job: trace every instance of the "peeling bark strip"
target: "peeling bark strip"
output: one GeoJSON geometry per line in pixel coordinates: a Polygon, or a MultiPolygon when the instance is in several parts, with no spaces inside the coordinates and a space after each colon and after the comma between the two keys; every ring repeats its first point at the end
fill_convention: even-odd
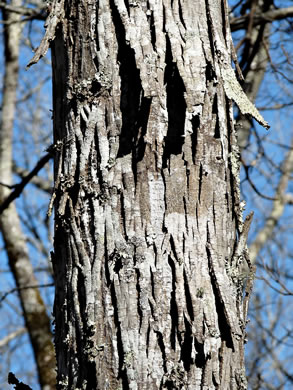
{"type": "Polygon", "coordinates": [[[53,259],[56,282],[55,314],[56,324],[55,340],[58,366],[58,389],[246,389],[243,352],[246,312],[242,306],[243,283],[240,274],[241,262],[247,259],[239,191],[239,163],[231,100],[223,76],[230,65],[231,37],[223,2],[219,0],[135,0],[65,1],[53,46],[55,167],[55,254],[53,259]],[[241,245],[237,245],[237,236],[241,238],[241,245]],[[241,246],[245,254],[238,253],[241,246]]]}

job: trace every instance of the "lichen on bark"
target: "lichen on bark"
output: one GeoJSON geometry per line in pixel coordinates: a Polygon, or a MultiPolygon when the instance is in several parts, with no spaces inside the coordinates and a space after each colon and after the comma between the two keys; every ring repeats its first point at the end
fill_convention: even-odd
{"type": "Polygon", "coordinates": [[[245,334],[241,301],[226,266],[232,261],[238,233],[239,187],[230,158],[236,144],[232,106],[223,75],[223,63],[230,63],[231,36],[221,0],[185,1],[156,0],[129,2],[122,0],[65,2],[52,48],[54,83],[54,138],[62,147],[55,157],[55,253],[56,297],[55,302],[56,336],[59,388],[96,388],[150,389],[169,388],[194,389],[236,389],[244,369],[243,347],[245,334]]]}

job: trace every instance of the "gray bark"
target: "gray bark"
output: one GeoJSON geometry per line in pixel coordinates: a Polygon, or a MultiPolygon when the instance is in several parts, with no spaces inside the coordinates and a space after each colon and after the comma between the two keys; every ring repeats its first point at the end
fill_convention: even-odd
{"type": "Polygon", "coordinates": [[[241,100],[233,88],[236,81],[232,78],[230,61],[231,41],[228,16],[221,0],[194,1],[151,0],[147,1],[102,0],[96,1],[73,1],[53,3],[46,39],[40,47],[44,54],[48,46],[47,40],[55,38],[52,49],[54,94],[55,200],[55,238],[53,263],[56,280],[55,314],[56,328],[55,339],[59,389],[246,389],[246,382],[243,353],[248,297],[242,301],[241,279],[238,273],[243,256],[250,218],[244,226],[239,196],[239,168],[237,144],[230,98],[241,100]]]}

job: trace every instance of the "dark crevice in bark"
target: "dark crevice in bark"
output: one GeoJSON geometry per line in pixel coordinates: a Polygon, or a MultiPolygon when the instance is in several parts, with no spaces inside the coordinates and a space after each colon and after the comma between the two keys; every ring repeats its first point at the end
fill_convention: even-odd
{"type": "Polygon", "coordinates": [[[120,56],[118,53],[118,61],[120,61],[121,93],[121,101],[120,106],[122,117],[122,125],[120,137],[120,143],[117,158],[128,154],[132,151],[134,138],[137,136],[135,132],[136,128],[136,123],[139,111],[140,101],[142,90],[139,74],[139,71],[136,67],[134,51],[125,45],[124,51],[120,56]]]}
{"type": "Polygon", "coordinates": [[[178,310],[176,300],[176,274],[175,265],[173,260],[170,255],[168,258],[168,263],[171,269],[172,273],[172,289],[170,303],[171,328],[171,346],[175,351],[176,337],[176,332],[178,328],[178,310]]]}
{"type": "MultiPolygon", "coordinates": [[[[103,203],[105,198],[107,198],[106,189],[104,180],[102,172],[100,168],[101,160],[102,160],[100,152],[98,137],[99,137],[98,132],[96,129],[94,136],[94,144],[97,145],[96,150],[96,154],[97,164],[98,168],[96,172],[97,172],[97,177],[99,185],[99,191],[97,191],[97,195],[98,197],[101,201],[103,203]]],[[[77,165],[76,173],[76,177],[77,175],[79,170],[77,165]]]]}
{"type": "Polygon", "coordinates": [[[149,304],[151,312],[152,317],[154,318],[154,307],[153,302],[149,300],[149,304]]]}
{"type": "Polygon", "coordinates": [[[91,219],[88,224],[88,228],[89,234],[91,238],[91,242],[93,243],[93,253],[91,256],[91,250],[87,241],[87,248],[89,256],[92,260],[91,263],[91,271],[94,264],[94,259],[96,259],[97,251],[97,244],[95,232],[96,232],[94,222],[94,217],[95,209],[94,205],[92,201],[92,195],[91,197],[90,195],[88,205],[89,203],[89,215],[91,215],[91,219]]]}
{"type": "Polygon", "coordinates": [[[146,338],[146,354],[148,358],[149,352],[149,347],[150,335],[151,327],[149,322],[148,324],[146,338]]]}
{"type": "Polygon", "coordinates": [[[183,362],[184,367],[186,371],[190,371],[190,366],[193,362],[191,357],[192,347],[192,342],[193,338],[192,335],[192,331],[190,323],[188,322],[186,318],[184,318],[185,325],[185,329],[184,340],[181,347],[181,351],[180,358],[183,362]]]}
{"type": "Polygon", "coordinates": [[[195,361],[195,365],[199,368],[203,368],[205,365],[206,360],[204,350],[204,345],[203,343],[199,343],[196,339],[194,339],[194,343],[195,349],[197,353],[196,354],[195,361]]]}
{"type": "Polygon", "coordinates": [[[229,195],[226,191],[225,196],[226,202],[227,210],[228,214],[230,212],[229,203],[229,195]]]}
{"type": "Polygon", "coordinates": [[[184,21],[182,10],[182,8],[181,1],[179,0],[178,3],[179,13],[179,17],[181,22],[185,29],[186,29],[186,25],[184,21]]]}
{"type": "MultiPolygon", "coordinates": [[[[238,227],[239,219],[235,210],[235,206],[238,207],[240,199],[237,199],[237,193],[235,193],[235,189],[240,187],[239,186],[236,179],[236,177],[230,172],[233,172],[233,168],[231,162],[231,158],[228,159],[228,164],[229,168],[226,172],[226,178],[225,176],[226,181],[230,180],[230,188],[232,189],[230,193],[231,197],[231,202],[229,202],[229,196],[227,193],[227,206],[229,210],[229,204],[235,205],[232,207],[233,219],[234,220],[236,224],[237,230],[239,233],[239,225],[238,227]]],[[[235,145],[234,138],[233,133],[234,135],[234,131],[231,126],[231,122],[227,121],[228,134],[229,134],[228,150],[229,154],[232,153],[232,145],[235,145]]],[[[230,110],[230,102],[226,101],[226,108],[227,116],[230,110]]]]}
{"type": "Polygon", "coordinates": [[[125,4],[128,14],[129,17],[130,15],[130,10],[129,1],[128,0],[124,0],[125,4]]]}
{"type": "Polygon", "coordinates": [[[213,202],[212,206],[213,214],[213,222],[215,234],[217,234],[216,223],[216,219],[215,204],[216,201],[215,194],[213,191],[213,202]]]}
{"type": "Polygon", "coordinates": [[[165,347],[163,339],[163,336],[161,332],[155,330],[154,332],[156,333],[159,347],[161,351],[162,355],[163,368],[165,373],[167,372],[167,368],[166,363],[167,363],[165,347]]]}
{"type": "Polygon", "coordinates": [[[106,284],[108,288],[110,288],[112,281],[111,283],[109,268],[109,261],[112,259],[108,258],[107,235],[106,224],[105,226],[104,232],[105,242],[105,252],[104,250],[105,256],[105,272],[106,284]]]}
{"type": "Polygon", "coordinates": [[[184,94],[186,92],[184,84],[177,67],[173,60],[170,41],[167,35],[166,38],[166,65],[164,77],[164,81],[166,85],[167,98],[168,126],[167,133],[165,139],[165,146],[163,156],[163,168],[167,168],[167,163],[172,154],[177,155],[182,153],[182,147],[184,143],[184,131],[186,111],[186,104],[184,94]]]}
{"type": "Polygon", "coordinates": [[[151,10],[151,15],[149,17],[149,21],[150,29],[151,41],[154,52],[156,49],[156,34],[154,20],[154,15],[152,11],[151,10]]]}
{"type": "MultiPolygon", "coordinates": [[[[161,169],[161,173],[163,181],[164,187],[164,204],[166,205],[168,204],[167,199],[167,186],[166,179],[164,171],[164,169],[161,169]]],[[[162,232],[167,235],[168,231],[166,224],[166,208],[165,208],[163,217],[163,221],[162,232]]]]}
{"type": "MultiPolygon", "coordinates": [[[[183,196],[184,215],[185,217],[185,227],[187,232],[188,230],[188,220],[187,215],[188,217],[188,212],[186,198],[187,197],[183,196]]],[[[187,174],[186,173],[187,183],[187,188],[189,191],[189,181],[188,179],[189,175],[187,174]]],[[[183,251],[185,254],[185,245],[184,234],[183,237],[183,251]]]]}
{"type": "Polygon", "coordinates": [[[122,191],[120,194],[120,215],[121,213],[120,223],[121,223],[123,227],[123,231],[125,239],[127,240],[127,233],[126,222],[126,218],[124,204],[124,196],[122,191]]]}
{"type": "Polygon", "coordinates": [[[194,320],[194,314],[193,310],[192,299],[191,297],[189,284],[187,274],[186,276],[186,272],[184,269],[184,286],[185,290],[186,306],[189,316],[192,321],[194,320]]]}
{"type": "MultiPolygon", "coordinates": [[[[77,285],[77,289],[78,301],[80,308],[80,312],[82,324],[82,329],[79,329],[77,325],[76,330],[78,334],[79,330],[82,333],[77,335],[77,340],[82,340],[84,336],[83,334],[87,327],[86,310],[84,309],[86,306],[86,302],[85,283],[85,279],[83,274],[81,270],[79,269],[78,268],[77,285]]],[[[77,343],[77,349],[79,349],[78,357],[79,356],[83,356],[83,348],[84,346],[79,343],[77,343]]],[[[74,294],[74,291],[72,291],[72,294],[74,294]]]]}
{"type": "Polygon", "coordinates": [[[158,256],[156,244],[154,242],[153,244],[154,258],[154,264],[156,268],[157,265],[157,256],[158,256]]]}
{"type": "MultiPolygon", "coordinates": [[[[186,160],[184,164],[186,168],[186,184],[187,190],[189,193],[190,189],[190,181],[189,183],[190,175],[190,170],[188,166],[188,162],[187,164],[186,160]]],[[[187,220],[187,216],[188,212],[187,210],[186,199],[184,195],[183,199],[184,203],[185,216],[186,222],[186,227],[188,227],[187,220]]]]}
{"type": "Polygon", "coordinates": [[[111,293],[112,303],[114,311],[114,319],[115,327],[117,331],[117,350],[119,357],[119,370],[118,379],[122,379],[122,384],[123,390],[128,390],[129,388],[126,371],[124,367],[124,358],[125,356],[123,346],[121,331],[121,329],[118,312],[118,304],[113,281],[111,284],[110,290],[111,288],[111,293]]]}
{"type": "MultiPolygon", "coordinates": [[[[73,180],[74,178],[75,187],[77,182],[78,184],[80,177],[80,160],[79,156],[81,156],[81,146],[76,136],[75,137],[75,143],[77,155],[76,164],[75,174],[73,180]]],[[[73,205],[76,205],[77,200],[77,196],[76,192],[78,191],[75,191],[75,195],[73,199],[72,198],[73,205]]],[[[63,147],[63,155],[66,153],[64,144],[63,147]]],[[[98,150],[99,150],[97,147],[97,154],[99,153],[98,150]]],[[[63,172],[64,170],[64,166],[62,170],[63,172]]],[[[62,158],[62,156],[58,157],[61,158],[62,158]]],[[[71,189],[72,191],[72,188],[71,189]]]]}
{"type": "Polygon", "coordinates": [[[137,162],[142,161],[145,151],[146,144],[144,140],[144,137],[147,131],[147,126],[149,121],[149,117],[152,100],[142,97],[140,105],[137,114],[137,119],[136,119],[134,135],[135,139],[134,145],[136,145],[135,157],[133,160],[133,170],[135,174],[134,176],[136,181],[136,166],[137,162]]]}
{"type": "MultiPolygon", "coordinates": [[[[89,358],[88,353],[85,353],[85,351],[90,351],[94,347],[94,343],[91,338],[93,335],[93,331],[88,327],[87,320],[87,316],[86,311],[81,309],[80,311],[81,315],[82,327],[81,329],[79,325],[75,326],[76,336],[76,347],[75,360],[77,356],[81,357],[81,362],[77,365],[83,370],[78,373],[78,379],[76,385],[77,387],[81,386],[85,378],[87,381],[87,385],[86,389],[90,390],[96,388],[96,368],[95,363],[88,360],[89,358]]],[[[85,290],[84,286],[85,282],[83,274],[79,271],[78,276],[77,285],[78,301],[81,308],[85,307],[86,303],[85,298],[85,290]]],[[[72,364],[76,364],[76,360],[75,362],[72,364]]]]}
{"type": "Polygon", "coordinates": [[[192,156],[193,164],[195,164],[195,160],[197,148],[197,138],[200,125],[200,116],[198,115],[194,116],[193,116],[191,121],[192,125],[191,144],[192,142],[192,156]]]}
{"type": "Polygon", "coordinates": [[[216,121],[214,131],[214,137],[215,139],[219,139],[220,137],[219,117],[218,112],[219,112],[218,107],[218,97],[216,92],[214,95],[214,98],[212,106],[212,114],[216,119],[216,121]]]}
{"type": "Polygon", "coordinates": [[[140,272],[137,268],[136,271],[136,275],[137,279],[136,283],[137,297],[137,309],[139,317],[139,322],[140,320],[139,327],[139,331],[140,331],[142,323],[143,317],[143,313],[142,309],[140,305],[141,294],[141,290],[139,282],[140,276],[140,272]]]}
{"type": "Polygon", "coordinates": [[[103,88],[99,81],[95,80],[92,80],[91,85],[89,90],[93,96],[97,96],[99,92],[103,88]]]}
{"type": "Polygon", "coordinates": [[[166,23],[166,13],[165,6],[163,3],[163,17],[162,28],[162,32],[165,33],[166,33],[166,27],[165,29],[166,23]]]}
{"type": "MultiPolygon", "coordinates": [[[[135,53],[133,49],[128,45],[126,43],[125,29],[122,22],[113,0],[110,0],[110,5],[112,12],[113,23],[115,28],[116,36],[118,47],[117,61],[120,63],[119,73],[121,82],[121,91],[120,106],[122,117],[122,125],[120,137],[120,143],[117,158],[124,156],[132,152],[134,138],[136,137],[135,130],[137,130],[135,125],[137,121],[139,110],[142,93],[142,88],[140,79],[139,70],[136,66],[135,53]]],[[[126,7],[130,7],[126,3],[126,7]]]]}
{"type": "Polygon", "coordinates": [[[209,38],[210,45],[209,46],[213,59],[215,58],[214,45],[215,38],[214,37],[213,30],[214,23],[211,17],[209,4],[209,0],[205,0],[206,9],[207,17],[207,30],[209,38]]]}
{"type": "Polygon", "coordinates": [[[198,200],[200,203],[201,197],[202,181],[203,179],[203,168],[201,163],[200,162],[199,177],[199,183],[198,196],[198,200]]]}
{"type": "MultiPolygon", "coordinates": [[[[96,39],[95,40],[95,44],[96,52],[99,52],[100,50],[99,39],[98,22],[96,22],[95,25],[95,35],[96,39]]],[[[98,21],[100,17],[99,14],[99,7],[97,4],[95,7],[95,20],[98,21]]],[[[93,59],[93,63],[95,64],[96,68],[97,70],[99,66],[99,61],[97,56],[94,56],[93,59]]]]}
{"type": "MultiPolygon", "coordinates": [[[[227,38],[227,34],[228,32],[226,26],[226,18],[229,18],[229,15],[226,14],[226,10],[225,1],[227,0],[225,0],[221,2],[221,7],[222,23],[222,29],[223,37],[227,38]]],[[[226,39],[225,40],[226,42],[226,39]]],[[[226,43],[227,45],[227,42],[226,43]]]]}
{"type": "MultiPolygon", "coordinates": [[[[195,209],[196,213],[196,218],[197,230],[199,230],[199,217],[198,212],[198,208],[197,205],[195,209]]],[[[193,233],[193,238],[194,236],[194,231],[193,233]]]]}
{"type": "Polygon", "coordinates": [[[176,260],[178,261],[178,258],[176,250],[175,245],[174,239],[172,235],[170,235],[170,244],[172,252],[176,260]]]}
{"type": "Polygon", "coordinates": [[[207,60],[206,61],[206,66],[205,75],[207,82],[213,82],[216,78],[216,73],[215,73],[213,65],[207,60]]]}
{"type": "MultiPolygon", "coordinates": [[[[208,261],[209,266],[211,283],[213,291],[213,295],[215,300],[216,311],[218,316],[218,324],[221,336],[222,341],[225,341],[227,348],[232,348],[234,351],[233,341],[231,335],[231,330],[224,311],[225,309],[224,304],[220,295],[220,293],[217,285],[215,273],[211,257],[212,255],[208,247],[206,245],[206,250],[208,261]]],[[[208,232],[207,242],[209,242],[209,231],[207,225],[207,234],[208,232]]]]}
{"type": "MultiPolygon", "coordinates": [[[[65,116],[71,112],[73,112],[75,118],[77,117],[78,113],[78,101],[76,97],[74,97],[67,103],[66,101],[65,105],[66,103],[65,110],[68,111],[64,113],[64,117],[65,116]]],[[[53,116],[56,111],[53,110],[53,116]]],[[[62,139],[61,136],[60,139],[62,139]]]]}
{"type": "Polygon", "coordinates": [[[155,301],[155,291],[154,287],[155,287],[154,277],[151,267],[150,270],[151,284],[152,296],[155,301]]]}
{"type": "Polygon", "coordinates": [[[213,384],[215,387],[215,389],[219,389],[219,383],[216,377],[215,376],[214,372],[213,371],[212,378],[213,384]]]}
{"type": "Polygon", "coordinates": [[[115,262],[114,268],[113,266],[113,270],[118,276],[120,271],[123,267],[122,260],[118,253],[118,255],[117,257],[117,254],[115,250],[111,255],[109,259],[115,262]]]}
{"type": "MultiPolygon", "coordinates": [[[[157,168],[160,164],[160,158],[158,154],[159,153],[155,153],[154,155],[155,165],[157,168]]],[[[155,150],[159,150],[160,148],[160,146],[161,142],[157,143],[159,142],[156,140],[155,141],[155,150]]]]}
{"type": "Polygon", "coordinates": [[[96,370],[96,366],[95,362],[87,362],[86,366],[87,376],[86,374],[87,385],[86,390],[88,390],[97,389],[96,370]]]}

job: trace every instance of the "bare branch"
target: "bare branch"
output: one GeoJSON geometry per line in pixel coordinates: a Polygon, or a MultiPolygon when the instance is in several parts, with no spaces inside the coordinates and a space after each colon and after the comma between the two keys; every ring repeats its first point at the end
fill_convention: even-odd
{"type": "MultiPolygon", "coordinates": [[[[52,187],[53,177],[52,180],[47,180],[38,176],[33,176],[30,181],[33,185],[34,185],[39,189],[50,194],[51,194],[52,190],[52,187]]],[[[19,166],[14,162],[13,163],[13,172],[15,173],[23,179],[25,179],[31,172],[19,166]]]]}
{"type": "Polygon", "coordinates": [[[15,189],[14,190],[3,202],[0,206],[0,214],[8,207],[10,203],[14,201],[16,198],[20,196],[24,188],[30,181],[43,167],[50,159],[52,157],[50,153],[48,153],[40,159],[33,170],[26,176],[23,179],[19,184],[15,185],[15,189]]]}
{"type": "Polygon", "coordinates": [[[23,328],[20,328],[13,332],[12,332],[5,337],[0,340],[0,348],[2,348],[7,345],[10,341],[23,334],[27,332],[27,330],[24,326],[23,328]]]}
{"type": "Polygon", "coordinates": [[[54,285],[54,283],[47,283],[47,284],[29,285],[21,287],[16,287],[10,290],[3,294],[0,298],[0,303],[1,303],[5,300],[7,296],[15,292],[18,292],[22,290],[32,289],[36,289],[49,287],[53,287],[54,285]]]}
{"type": "MultiPolygon", "coordinates": [[[[253,22],[253,26],[256,26],[265,23],[283,19],[293,16],[293,6],[290,7],[274,10],[267,11],[267,12],[254,15],[253,22]]],[[[231,30],[232,32],[246,28],[248,23],[249,23],[250,17],[250,13],[243,16],[231,19],[231,30]]]]}
{"type": "Polygon", "coordinates": [[[45,2],[43,7],[34,8],[30,8],[22,6],[15,6],[4,2],[0,2],[0,8],[23,16],[27,16],[30,18],[28,19],[45,20],[46,18],[45,12],[46,6],[45,2]]]}
{"type": "Polygon", "coordinates": [[[247,166],[244,162],[242,158],[241,160],[242,164],[245,171],[246,176],[245,178],[248,182],[252,188],[256,193],[256,194],[265,199],[275,201],[273,200],[277,200],[277,198],[268,196],[260,192],[255,185],[251,179],[249,174],[249,170],[250,166],[247,166]]]}

